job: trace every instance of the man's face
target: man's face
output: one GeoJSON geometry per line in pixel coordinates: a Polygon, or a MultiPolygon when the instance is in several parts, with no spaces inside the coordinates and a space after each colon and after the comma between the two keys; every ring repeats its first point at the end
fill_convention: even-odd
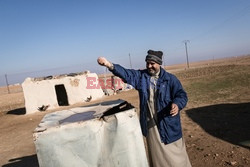
{"type": "Polygon", "coordinates": [[[146,67],[150,75],[154,75],[158,72],[160,71],[160,65],[154,62],[155,61],[148,61],[150,60],[146,61],[146,67]]]}

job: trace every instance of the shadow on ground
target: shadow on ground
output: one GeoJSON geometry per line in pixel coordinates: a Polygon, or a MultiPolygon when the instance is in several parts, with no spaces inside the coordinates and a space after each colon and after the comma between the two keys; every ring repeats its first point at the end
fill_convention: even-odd
{"type": "Polygon", "coordinates": [[[240,103],[236,104],[220,104],[190,109],[186,111],[188,116],[195,122],[201,126],[206,132],[216,137],[231,143],[237,145],[250,149],[250,132],[249,128],[250,122],[250,103],[240,103]]]}
{"type": "Polygon", "coordinates": [[[37,159],[37,155],[35,154],[33,155],[28,156],[12,159],[10,159],[8,164],[3,165],[2,167],[39,167],[38,161],[37,159]]]}
{"type": "Polygon", "coordinates": [[[26,114],[26,109],[24,108],[19,108],[17,109],[11,110],[6,113],[9,114],[18,115],[22,115],[26,114]]]}

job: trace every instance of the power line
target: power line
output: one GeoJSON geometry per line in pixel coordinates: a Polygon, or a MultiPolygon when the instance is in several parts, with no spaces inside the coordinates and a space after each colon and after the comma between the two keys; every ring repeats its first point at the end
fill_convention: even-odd
{"type": "Polygon", "coordinates": [[[227,18],[221,22],[216,25],[212,27],[206,31],[200,34],[199,34],[191,39],[192,41],[207,35],[215,31],[223,26],[224,26],[228,23],[229,23],[234,20],[241,17],[246,14],[246,13],[250,11],[250,5],[245,6],[242,10],[241,10],[235,13],[230,17],[227,18]]]}

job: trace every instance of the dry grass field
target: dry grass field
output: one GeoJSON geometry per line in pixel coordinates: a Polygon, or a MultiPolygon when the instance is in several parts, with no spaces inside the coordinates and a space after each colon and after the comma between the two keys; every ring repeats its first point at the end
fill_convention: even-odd
{"type": "MultiPolygon", "coordinates": [[[[236,57],[217,60],[190,63],[190,69],[185,69],[185,64],[166,67],[167,71],[175,74],[181,81],[188,94],[189,100],[187,107],[181,112],[182,126],[188,153],[193,167],[204,167],[227,166],[247,167],[250,166],[250,132],[249,128],[250,116],[250,56],[236,57]]],[[[23,94],[20,86],[11,86],[9,95],[5,86],[0,89],[0,166],[7,167],[32,167],[39,166],[37,160],[35,148],[32,137],[33,131],[42,119],[44,115],[54,111],[38,112],[33,114],[25,115],[24,100],[23,94]]],[[[116,95],[106,97],[100,100],[87,103],[78,104],[73,106],[58,108],[61,109],[68,108],[117,99],[122,99],[126,100],[136,107],[139,113],[139,101],[137,92],[134,90],[122,92],[116,95]]]]}

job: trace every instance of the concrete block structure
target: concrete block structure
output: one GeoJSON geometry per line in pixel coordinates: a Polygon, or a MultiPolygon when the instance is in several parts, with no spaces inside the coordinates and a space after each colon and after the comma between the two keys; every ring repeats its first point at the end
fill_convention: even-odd
{"type": "Polygon", "coordinates": [[[76,73],[72,74],[55,76],[51,76],[40,78],[26,78],[22,85],[24,96],[25,102],[26,114],[32,113],[36,112],[40,110],[53,109],[60,107],[58,106],[63,106],[72,105],[78,103],[85,102],[93,100],[100,98],[104,96],[103,90],[99,87],[93,89],[89,89],[87,81],[87,78],[94,78],[98,79],[97,74],[93,73],[86,72],[84,73],[76,73]]]}
{"type": "Polygon", "coordinates": [[[107,101],[100,104],[95,104],[83,107],[78,107],[67,110],[58,111],[45,115],[41,122],[34,131],[34,139],[39,165],[41,167],[55,166],[66,167],[117,167],[148,167],[148,162],[141,130],[138,117],[135,108],[130,104],[122,100],[117,100],[113,101],[107,101]]]}

